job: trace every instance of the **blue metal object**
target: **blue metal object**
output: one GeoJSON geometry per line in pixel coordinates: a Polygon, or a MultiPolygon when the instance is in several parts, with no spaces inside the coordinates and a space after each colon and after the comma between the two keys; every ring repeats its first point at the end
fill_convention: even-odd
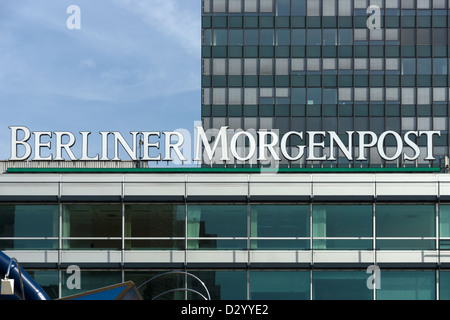
{"type": "Polygon", "coordinates": [[[10,279],[14,279],[15,295],[0,296],[0,300],[4,299],[13,300],[21,300],[23,296],[24,300],[51,300],[46,293],[34,280],[29,274],[18,265],[17,260],[12,259],[0,251],[0,275],[2,279],[8,274],[10,279]],[[23,293],[22,290],[22,283],[23,285],[23,293]]]}
{"type": "Polygon", "coordinates": [[[61,298],[61,300],[142,300],[142,298],[133,282],[127,281],[128,282],[121,283],[98,289],[89,291],[71,296],[61,298]]]}

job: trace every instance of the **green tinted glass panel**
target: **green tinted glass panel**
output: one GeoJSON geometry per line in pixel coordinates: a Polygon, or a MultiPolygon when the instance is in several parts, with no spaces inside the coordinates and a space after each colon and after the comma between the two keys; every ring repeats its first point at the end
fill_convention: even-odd
{"type": "Polygon", "coordinates": [[[56,270],[47,271],[27,270],[27,272],[39,285],[47,294],[51,299],[55,299],[59,298],[59,280],[58,271],[56,270]]]}
{"type": "Polygon", "coordinates": [[[122,234],[122,208],[121,204],[63,204],[63,237],[120,237],[122,234]]]}
{"type": "Polygon", "coordinates": [[[450,300],[450,270],[441,270],[439,273],[439,299],[442,300],[450,300]]]}
{"type": "Polygon", "coordinates": [[[188,237],[247,237],[247,205],[188,205],[188,214],[187,218],[188,224],[188,237]]]}
{"type": "Polygon", "coordinates": [[[84,250],[120,250],[122,247],[122,241],[119,239],[85,239],[87,240],[81,239],[70,239],[64,240],[62,242],[63,249],[84,250]]]}
{"type": "Polygon", "coordinates": [[[408,205],[404,204],[378,204],[376,207],[376,229],[378,237],[435,237],[435,209],[434,205],[420,204],[412,204],[408,205]]]}
{"type": "Polygon", "coordinates": [[[58,221],[59,209],[58,205],[30,205],[8,204],[0,204],[0,237],[54,237],[58,236],[58,221]]]}
{"type": "Polygon", "coordinates": [[[368,274],[364,271],[313,271],[313,300],[373,300],[373,291],[367,288],[367,284],[368,274]]]}
{"type": "MultiPolygon", "coordinates": [[[[191,274],[193,274],[203,281],[211,296],[212,300],[247,300],[247,271],[196,271],[191,274]]],[[[192,277],[187,277],[187,287],[201,293],[206,296],[205,289],[198,280],[192,277]]],[[[201,299],[201,297],[195,295],[195,293],[190,293],[187,299],[201,299]]],[[[170,288],[167,288],[168,291],[170,288]]]]}
{"type": "Polygon", "coordinates": [[[130,250],[185,250],[185,240],[183,239],[176,240],[166,239],[158,240],[154,239],[150,240],[144,239],[129,240],[125,239],[125,249],[130,250]]]}
{"type": "Polygon", "coordinates": [[[257,239],[253,240],[253,238],[250,242],[250,249],[254,250],[258,249],[259,250],[310,250],[310,239],[297,239],[293,240],[275,239],[260,239],[262,240],[257,239]]]}
{"type": "Polygon", "coordinates": [[[450,205],[440,205],[439,208],[439,221],[440,233],[440,237],[450,237],[450,205]]]}
{"type": "Polygon", "coordinates": [[[337,204],[335,205],[313,205],[313,237],[372,237],[372,205],[343,205],[337,204]]]}
{"type": "MultiPolygon", "coordinates": [[[[131,271],[125,270],[124,274],[125,278],[125,281],[132,281],[138,286],[142,286],[140,292],[144,300],[152,300],[166,291],[181,288],[186,288],[187,286],[186,279],[193,277],[182,273],[173,273],[167,274],[167,271],[131,271]]],[[[186,300],[186,291],[176,291],[167,293],[156,299],[159,300],[186,300]]],[[[202,292],[204,295],[204,288],[202,292]]]]}
{"type": "Polygon", "coordinates": [[[192,250],[215,250],[213,249],[222,250],[247,250],[248,246],[247,244],[247,240],[237,239],[230,240],[226,239],[214,239],[202,240],[204,239],[196,240],[198,239],[187,240],[187,249],[192,250]]]}
{"type": "Polygon", "coordinates": [[[309,236],[310,207],[307,205],[253,205],[250,207],[251,221],[251,237],[305,237],[309,236]]]}
{"type": "Polygon", "coordinates": [[[388,239],[377,239],[376,246],[377,250],[432,250],[436,248],[436,241],[433,239],[392,239],[394,240],[388,239]]]}
{"type": "Polygon", "coordinates": [[[125,207],[125,237],[171,237],[184,236],[185,222],[185,205],[167,204],[127,204],[125,207]]]}
{"type": "Polygon", "coordinates": [[[381,288],[376,291],[378,301],[379,300],[435,300],[435,271],[385,271],[381,270],[381,288]]]}
{"type": "Polygon", "coordinates": [[[310,300],[310,271],[250,271],[249,276],[250,274],[250,300],[310,300]]]}
{"type": "Polygon", "coordinates": [[[6,239],[4,240],[0,240],[0,247],[3,250],[41,250],[58,249],[58,239],[6,239]]]}
{"type": "Polygon", "coordinates": [[[373,241],[370,239],[356,239],[358,240],[350,239],[313,239],[313,248],[317,250],[373,250],[373,241]]]}

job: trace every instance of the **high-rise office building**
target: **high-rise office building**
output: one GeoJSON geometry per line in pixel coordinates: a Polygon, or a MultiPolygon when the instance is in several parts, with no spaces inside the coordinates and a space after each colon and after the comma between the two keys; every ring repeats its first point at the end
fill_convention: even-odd
{"type": "MultiPolygon", "coordinates": [[[[449,153],[448,132],[448,1],[443,0],[223,0],[203,0],[202,57],[202,117],[205,128],[228,126],[232,129],[278,130],[281,136],[290,131],[334,131],[343,142],[358,154],[359,138],[347,132],[371,131],[378,135],[390,131],[403,135],[413,130],[408,136],[423,151],[419,154],[403,142],[405,156],[394,157],[400,142],[394,134],[387,134],[382,141],[384,156],[375,148],[365,150],[364,156],[346,157],[342,151],[330,150],[330,137],[315,136],[316,142],[323,142],[325,147],[314,150],[315,159],[335,153],[332,161],[309,160],[306,156],[292,162],[282,157],[280,167],[415,167],[438,166],[449,153]],[[433,158],[426,153],[428,137],[421,131],[440,131],[432,137],[433,158]]],[[[304,145],[307,137],[290,136],[288,146],[304,145]]],[[[363,141],[370,144],[371,137],[364,136],[363,141]]]]}

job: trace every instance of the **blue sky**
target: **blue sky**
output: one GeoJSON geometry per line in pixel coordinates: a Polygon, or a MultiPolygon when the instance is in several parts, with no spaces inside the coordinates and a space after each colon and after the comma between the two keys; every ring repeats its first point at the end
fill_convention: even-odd
{"type": "Polygon", "coordinates": [[[0,0],[0,159],[8,159],[10,155],[10,131],[8,127],[12,125],[23,125],[34,131],[91,131],[95,136],[100,131],[120,131],[125,135],[132,131],[162,131],[183,128],[192,130],[195,122],[201,119],[201,0],[0,0]],[[78,5],[81,11],[81,30],[68,30],[66,22],[71,15],[66,12],[69,5],[78,5]]]}

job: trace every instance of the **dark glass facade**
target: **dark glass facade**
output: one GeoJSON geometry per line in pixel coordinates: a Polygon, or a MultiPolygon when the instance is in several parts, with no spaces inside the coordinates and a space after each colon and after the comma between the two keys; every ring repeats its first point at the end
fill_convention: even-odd
{"type": "Polygon", "coordinates": [[[355,250],[421,250],[450,249],[447,243],[450,238],[450,204],[422,203],[299,203],[279,203],[139,203],[122,205],[118,203],[54,204],[0,204],[0,215],[4,222],[0,236],[3,250],[154,250],[355,250]],[[30,220],[25,212],[34,212],[39,219],[30,220]]]}
{"type": "MultiPolygon", "coordinates": [[[[443,255],[449,249],[450,229],[450,204],[446,203],[393,203],[213,203],[128,203],[0,204],[1,218],[5,221],[0,237],[3,250],[63,250],[67,252],[87,252],[91,250],[150,252],[167,251],[177,252],[208,251],[227,252],[246,251],[250,254],[257,251],[280,253],[292,251],[317,252],[350,251],[359,252],[375,250],[379,252],[424,252],[437,249],[443,255]],[[31,224],[29,213],[35,213],[36,218],[31,224]]],[[[423,266],[403,268],[381,267],[381,289],[371,289],[366,285],[369,277],[365,266],[343,267],[285,267],[277,268],[267,266],[204,268],[188,267],[184,269],[100,268],[92,269],[88,267],[81,269],[82,289],[68,289],[67,283],[71,275],[63,268],[29,269],[30,274],[42,285],[53,299],[129,280],[133,281],[138,285],[155,276],[171,270],[186,271],[197,276],[204,281],[213,299],[280,299],[284,300],[357,299],[450,299],[450,295],[447,284],[450,280],[449,269],[423,266]]],[[[157,280],[141,292],[149,299],[170,288],[187,286],[201,292],[199,284],[182,274],[172,274],[157,280]]],[[[160,298],[169,299],[201,299],[194,293],[177,292],[160,298]]]]}
{"type": "MultiPolygon", "coordinates": [[[[306,161],[304,157],[297,161],[280,160],[280,167],[367,167],[440,166],[443,157],[449,154],[448,131],[449,59],[448,48],[448,1],[438,0],[302,0],[203,0],[202,31],[202,118],[205,129],[228,126],[232,129],[278,130],[281,136],[290,131],[336,131],[344,142],[347,137],[346,132],[370,130],[378,134],[390,130],[400,133],[411,131],[435,130],[441,132],[441,137],[434,136],[434,160],[425,160],[424,153],[416,160],[397,159],[393,162],[382,159],[375,148],[369,152],[367,161],[349,160],[341,153],[336,155],[337,161],[306,161]],[[379,16],[369,16],[367,10],[370,4],[380,7],[379,16]],[[374,18],[378,20],[381,29],[368,29],[374,18]]],[[[395,152],[396,139],[387,139],[384,146],[387,154],[395,152]]],[[[426,139],[424,135],[414,141],[425,151],[426,139]]],[[[292,137],[289,141],[291,148],[305,143],[292,137]]],[[[325,147],[321,154],[330,154],[329,141],[325,140],[325,147]]]]}

